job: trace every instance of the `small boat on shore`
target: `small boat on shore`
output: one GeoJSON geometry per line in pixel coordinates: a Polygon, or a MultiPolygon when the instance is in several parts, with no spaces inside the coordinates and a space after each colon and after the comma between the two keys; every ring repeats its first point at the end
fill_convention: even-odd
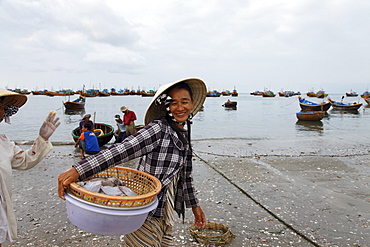
{"type": "Polygon", "coordinates": [[[308,112],[300,111],[302,112],[297,112],[296,115],[297,119],[303,121],[318,121],[322,120],[325,114],[325,111],[316,111],[308,112]]]}
{"type": "Polygon", "coordinates": [[[334,109],[338,110],[342,110],[349,111],[349,110],[353,111],[357,111],[362,105],[362,103],[346,103],[334,101],[329,98],[330,99],[328,99],[331,104],[333,108],[334,109]]]}
{"type": "Polygon", "coordinates": [[[227,107],[236,107],[237,106],[237,102],[235,101],[231,101],[229,100],[225,102],[222,106],[227,107]]]}
{"type": "MultiPolygon", "coordinates": [[[[100,131],[100,133],[97,137],[98,140],[99,146],[102,146],[108,143],[112,138],[114,133],[114,129],[111,125],[102,123],[95,123],[95,128],[94,132],[96,131],[100,131]]],[[[80,135],[79,130],[79,126],[72,131],[72,136],[75,142],[76,142],[80,135]]]]}
{"type": "Polygon", "coordinates": [[[364,97],[365,102],[369,105],[370,105],[370,97],[364,97]]]}
{"type": "Polygon", "coordinates": [[[331,103],[329,102],[324,102],[320,104],[319,104],[306,100],[303,98],[299,96],[298,95],[299,104],[300,106],[302,111],[325,111],[325,112],[331,107],[331,103]]]}

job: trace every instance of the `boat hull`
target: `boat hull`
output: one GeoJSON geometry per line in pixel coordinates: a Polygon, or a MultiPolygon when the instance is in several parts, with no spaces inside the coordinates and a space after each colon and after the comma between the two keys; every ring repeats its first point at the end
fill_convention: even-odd
{"type": "MultiPolygon", "coordinates": [[[[114,130],[112,126],[108,124],[100,123],[95,123],[95,129],[99,129],[103,131],[104,134],[102,135],[97,136],[99,146],[102,146],[106,144],[112,139],[114,132],[114,130]]],[[[79,126],[72,131],[72,136],[75,142],[76,142],[80,135],[79,132],[79,126]]]]}
{"type": "Polygon", "coordinates": [[[66,110],[79,110],[84,109],[85,105],[84,101],[83,103],[72,102],[70,101],[65,101],[67,102],[63,102],[64,106],[65,106],[66,110]]]}
{"type": "Polygon", "coordinates": [[[297,119],[303,121],[318,121],[322,120],[325,114],[325,111],[313,111],[311,112],[297,112],[296,115],[297,119]]]}
{"type": "Polygon", "coordinates": [[[348,103],[350,104],[334,101],[330,99],[329,100],[330,102],[333,108],[333,109],[337,110],[350,111],[357,111],[362,105],[362,103],[348,103]]]}
{"type": "Polygon", "coordinates": [[[314,103],[303,99],[304,98],[298,97],[299,101],[299,105],[300,105],[302,111],[304,112],[321,111],[327,111],[331,107],[331,103],[329,102],[327,102],[319,104],[314,103]]]}
{"type": "Polygon", "coordinates": [[[358,103],[360,104],[344,105],[342,105],[332,104],[333,109],[340,110],[348,110],[357,111],[362,105],[362,103],[358,103]]]}
{"type": "Polygon", "coordinates": [[[236,107],[237,106],[237,102],[235,101],[229,101],[231,102],[226,102],[222,105],[225,107],[236,107]]]}

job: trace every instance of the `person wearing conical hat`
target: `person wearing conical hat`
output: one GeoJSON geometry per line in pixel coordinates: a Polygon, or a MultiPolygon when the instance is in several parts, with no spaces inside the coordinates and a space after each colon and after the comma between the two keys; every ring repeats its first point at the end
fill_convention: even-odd
{"type": "Polygon", "coordinates": [[[149,105],[145,114],[145,127],[127,138],[121,143],[116,144],[101,152],[75,164],[72,168],[60,174],[58,178],[58,196],[64,199],[64,190],[69,184],[77,179],[83,180],[97,173],[126,161],[140,157],[137,169],[148,173],[156,177],[161,181],[162,189],[157,196],[158,204],[156,209],[150,212],[143,226],[131,233],[125,234],[124,238],[126,246],[173,246],[172,228],[175,221],[175,213],[184,220],[185,207],[191,208],[194,216],[194,224],[199,228],[205,228],[206,218],[200,206],[195,194],[192,175],[192,150],[190,140],[191,120],[201,108],[206,98],[206,85],[202,80],[195,78],[190,78],[164,85],[159,89],[149,105]]]}
{"type": "MultiPolygon", "coordinates": [[[[11,198],[12,194],[12,169],[23,170],[32,168],[40,162],[52,148],[52,143],[48,140],[60,123],[59,118],[55,118],[56,114],[55,112],[51,112],[43,123],[39,131],[39,135],[29,149],[24,151],[13,142],[8,139],[6,135],[0,134],[0,209],[0,245],[7,240],[11,242],[17,238],[17,231],[16,218],[13,207],[11,198]]],[[[4,122],[10,124],[10,117],[17,113],[18,109],[25,104],[27,100],[27,96],[3,89],[0,88],[0,122],[4,122]]]]}

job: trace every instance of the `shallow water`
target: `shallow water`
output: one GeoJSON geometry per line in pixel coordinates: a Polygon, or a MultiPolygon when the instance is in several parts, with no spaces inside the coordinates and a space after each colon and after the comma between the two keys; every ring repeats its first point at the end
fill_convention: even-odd
{"type": "MultiPolygon", "coordinates": [[[[370,110],[362,98],[345,98],[343,102],[362,102],[363,106],[356,112],[343,112],[330,109],[324,119],[319,122],[298,122],[295,113],[301,110],[300,109],[297,97],[284,98],[286,97],[265,98],[241,93],[238,97],[229,97],[223,96],[215,98],[207,97],[203,110],[198,113],[193,120],[192,133],[192,139],[231,138],[285,140],[314,140],[318,138],[333,139],[333,143],[342,140],[351,141],[360,144],[368,143],[367,135],[370,110]],[[228,99],[238,101],[237,109],[226,108],[222,106],[228,99]]],[[[61,102],[69,99],[67,97],[57,96],[53,97],[28,95],[28,101],[11,120],[11,125],[0,123],[0,133],[5,133],[11,140],[20,141],[32,141],[37,136],[38,130],[49,111],[56,110],[61,119],[61,125],[50,139],[54,142],[68,143],[73,141],[71,131],[77,126],[83,114],[90,113],[94,121],[110,124],[116,129],[114,115],[121,114],[119,108],[124,105],[136,112],[138,119],[135,124],[143,124],[144,115],[147,107],[153,98],[137,96],[118,96],[87,98],[86,102],[85,111],[71,114],[66,112],[61,102]]],[[[320,103],[322,99],[305,97],[312,102],[320,103]]],[[[333,100],[340,100],[341,95],[330,95],[333,100]]],[[[73,95],[71,101],[79,96],[73,95]]]]}

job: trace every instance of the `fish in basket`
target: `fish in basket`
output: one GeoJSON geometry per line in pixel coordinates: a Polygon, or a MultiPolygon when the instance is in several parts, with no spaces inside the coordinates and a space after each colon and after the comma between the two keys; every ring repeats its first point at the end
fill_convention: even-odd
{"type": "Polygon", "coordinates": [[[158,202],[156,197],[162,188],[159,180],[150,174],[132,169],[123,167],[113,167],[93,176],[89,180],[101,178],[105,179],[115,178],[121,180],[125,188],[124,191],[130,195],[120,196],[109,195],[89,190],[83,187],[80,181],[72,182],[66,192],[66,200],[67,214],[70,221],[76,226],[81,229],[95,234],[106,235],[120,235],[130,233],[140,228],[145,221],[149,212],[157,208],[158,202]]]}

